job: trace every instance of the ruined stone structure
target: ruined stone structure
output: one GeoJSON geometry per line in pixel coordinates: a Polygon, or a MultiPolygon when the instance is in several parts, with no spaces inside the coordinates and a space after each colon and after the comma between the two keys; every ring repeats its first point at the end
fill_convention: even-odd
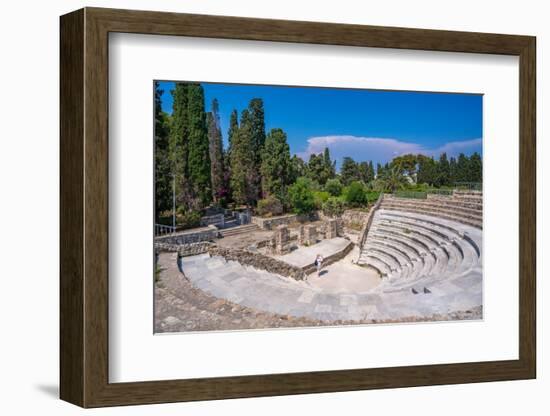
{"type": "Polygon", "coordinates": [[[274,236],[274,248],[276,254],[285,254],[288,250],[288,243],[290,239],[290,235],[288,227],[286,225],[282,225],[277,227],[274,236]]]}

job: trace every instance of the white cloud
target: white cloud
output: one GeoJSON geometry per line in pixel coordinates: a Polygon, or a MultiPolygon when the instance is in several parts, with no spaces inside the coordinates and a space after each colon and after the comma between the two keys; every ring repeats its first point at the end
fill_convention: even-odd
{"type": "Polygon", "coordinates": [[[396,139],[386,138],[363,137],[344,135],[340,136],[331,136],[315,137],[308,139],[308,145],[305,151],[297,153],[306,162],[311,154],[318,154],[324,151],[325,147],[329,148],[332,158],[337,160],[339,167],[342,158],[348,156],[357,161],[371,160],[375,163],[385,163],[397,156],[409,153],[417,154],[419,153],[431,156],[438,157],[441,153],[446,152],[448,157],[455,156],[462,152],[466,154],[470,154],[476,151],[481,152],[481,147],[482,139],[448,142],[437,148],[427,148],[418,143],[401,141],[396,139]]]}

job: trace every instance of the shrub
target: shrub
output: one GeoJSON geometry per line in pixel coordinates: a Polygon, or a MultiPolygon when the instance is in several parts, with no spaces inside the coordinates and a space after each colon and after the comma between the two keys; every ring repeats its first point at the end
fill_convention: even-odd
{"type": "Polygon", "coordinates": [[[176,216],[176,224],[180,227],[185,228],[183,229],[190,228],[200,227],[201,213],[198,211],[186,211],[178,209],[176,216]]]}
{"type": "Polygon", "coordinates": [[[344,196],[346,203],[351,207],[359,207],[367,204],[368,200],[367,199],[367,194],[364,186],[361,182],[355,181],[345,188],[344,196]]]}
{"type": "Polygon", "coordinates": [[[336,217],[342,215],[345,209],[345,203],[340,199],[336,197],[330,197],[322,206],[322,210],[325,215],[331,217],[336,217]]]}
{"type": "Polygon", "coordinates": [[[289,187],[288,194],[290,204],[294,212],[298,214],[307,214],[311,212],[315,209],[315,202],[312,187],[312,181],[304,177],[299,177],[294,184],[289,187]]]}
{"type": "Polygon", "coordinates": [[[333,196],[340,196],[342,192],[343,187],[341,183],[338,179],[329,179],[326,183],[324,189],[325,187],[325,191],[329,193],[333,196]]]}
{"type": "Polygon", "coordinates": [[[330,198],[330,194],[328,192],[322,191],[314,191],[313,193],[315,205],[317,209],[321,209],[322,205],[330,198]]]}
{"type": "Polygon", "coordinates": [[[270,194],[267,198],[259,200],[257,206],[257,213],[261,216],[268,216],[281,215],[283,212],[283,206],[280,200],[274,196],[270,194]]]}
{"type": "Polygon", "coordinates": [[[380,195],[380,192],[372,191],[366,193],[367,198],[367,202],[370,204],[376,203],[380,195]]]}

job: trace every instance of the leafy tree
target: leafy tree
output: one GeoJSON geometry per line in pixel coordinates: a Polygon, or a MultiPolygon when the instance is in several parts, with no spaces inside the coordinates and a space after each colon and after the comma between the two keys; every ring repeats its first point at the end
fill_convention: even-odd
{"type": "Polygon", "coordinates": [[[203,87],[199,84],[190,84],[188,88],[188,106],[189,128],[189,153],[188,157],[189,173],[189,178],[193,188],[193,192],[197,199],[195,208],[201,208],[209,204],[212,198],[211,176],[208,134],[206,124],[206,118],[204,106],[204,94],[203,87]]]}
{"type": "Polygon", "coordinates": [[[360,179],[359,171],[357,163],[350,157],[344,157],[340,173],[342,182],[344,185],[348,185],[352,182],[360,179]]]}
{"type": "Polygon", "coordinates": [[[299,177],[304,176],[306,175],[307,167],[305,163],[301,158],[296,155],[293,155],[291,159],[290,179],[290,183],[294,183],[297,179],[299,177]]]}
{"type": "Polygon", "coordinates": [[[323,203],[322,208],[323,213],[328,216],[333,218],[342,215],[345,209],[345,205],[343,201],[339,198],[335,197],[331,197],[323,203]]]}
{"type": "Polygon", "coordinates": [[[298,214],[307,214],[311,212],[315,209],[315,202],[312,188],[313,186],[310,179],[305,177],[300,177],[294,184],[289,187],[288,193],[290,204],[294,212],[298,214]]]}
{"type": "Polygon", "coordinates": [[[224,172],[224,166],[222,136],[220,127],[219,106],[217,99],[214,99],[212,103],[212,111],[207,114],[207,124],[209,144],[209,151],[211,170],[212,193],[213,201],[218,203],[223,199],[227,197],[227,190],[225,185],[224,172]]]}
{"type": "Polygon", "coordinates": [[[324,188],[327,192],[333,196],[337,196],[341,195],[343,187],[340,181],[339,180],[335,178],[336,179],[329,179],[326,183],[324,188]]]}
{"type": "Polygon", "coordinates": [[[318,179],[319,183],[323,185],[330,179],[334,178],[336,174],[336,170],[335,166],[336,162],[331,160],[329,148],[325,147],[323,155],[323,166],[321,175],[318,179]]]}
{"type": "Polygon", "coordinates": [[[377,163],[376,172],[376,177],[377,179],[383,175],[384,171],[384,170],[381,164],[379,163],[377,163]]]}
{"type": "Polygon", "coordinates": [[[292,170],[289,146],[287,142],[287,137],[282,129],[272,129],[266,138],[263,153],[261,169],[262,179],[262,189],[265,196],[273,195],[280,201],[286,201],[286,194],[288,186],[291,182],[292,170]]]}
{"type": "Polygon", "coordinates": [[[383,179],[385,185],[386,191],[393,192],[400,189],[404,188],[408,183],[408,182],[402,171],[396,165],[386,170],[384,174],[383,179]]]}
{"type": "Polygon", "coordinates": [[[323,175],[324,165],[324,160],[323,155],[311,154],[307,167],[306,176],[313,180],[318,180],[323,175]]]}
{"type": "Polygon", "coordinates": [[[172,183],[171,166],[169,154],[169,133],[168,118],[161,108],[161,97],[164,92],[160,87],[159,82],[155,81],[154,85],[155,91],[155,217],[158,221],[161,212],[171,209],[172,203],[172,183]]]}
{"type": "Polygon", "coordinates": [[[390,164],[391,167],[395,167],[400,170],[402,174],[405,174],[412,178],[414,178],[417,172],[418,156],[413,154],[407,154],[394,158],[390,164]]]}
{"type": "Polygon", "coordinates": [[[357,207],[362,206],[367,204],[367,193],[365,187],[363,183],[359,181],[354,181],[344,190],[344,198],[347,204],[352,207],[357,207]]]}
{"type": "Polygon", "coordinates": [[[358,164],[358,169],[359,179],[365,183],[366,184],[370,182],[374,179],[374,169],[372,163],[372,161],[366,162],[368,161],[363,161],[358,164]]]}

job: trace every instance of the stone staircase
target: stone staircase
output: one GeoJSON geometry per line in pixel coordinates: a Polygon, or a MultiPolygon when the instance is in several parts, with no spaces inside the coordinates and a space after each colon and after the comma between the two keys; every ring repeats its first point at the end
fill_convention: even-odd
{"type": "Polygon", "coordinates": [[[255,224],[245,224],[247,225],[235,226],[228,228],[220,229],[218,234],[222,237],[226,237],[238,235],[260,230],[260,228],[255,224]]]}

